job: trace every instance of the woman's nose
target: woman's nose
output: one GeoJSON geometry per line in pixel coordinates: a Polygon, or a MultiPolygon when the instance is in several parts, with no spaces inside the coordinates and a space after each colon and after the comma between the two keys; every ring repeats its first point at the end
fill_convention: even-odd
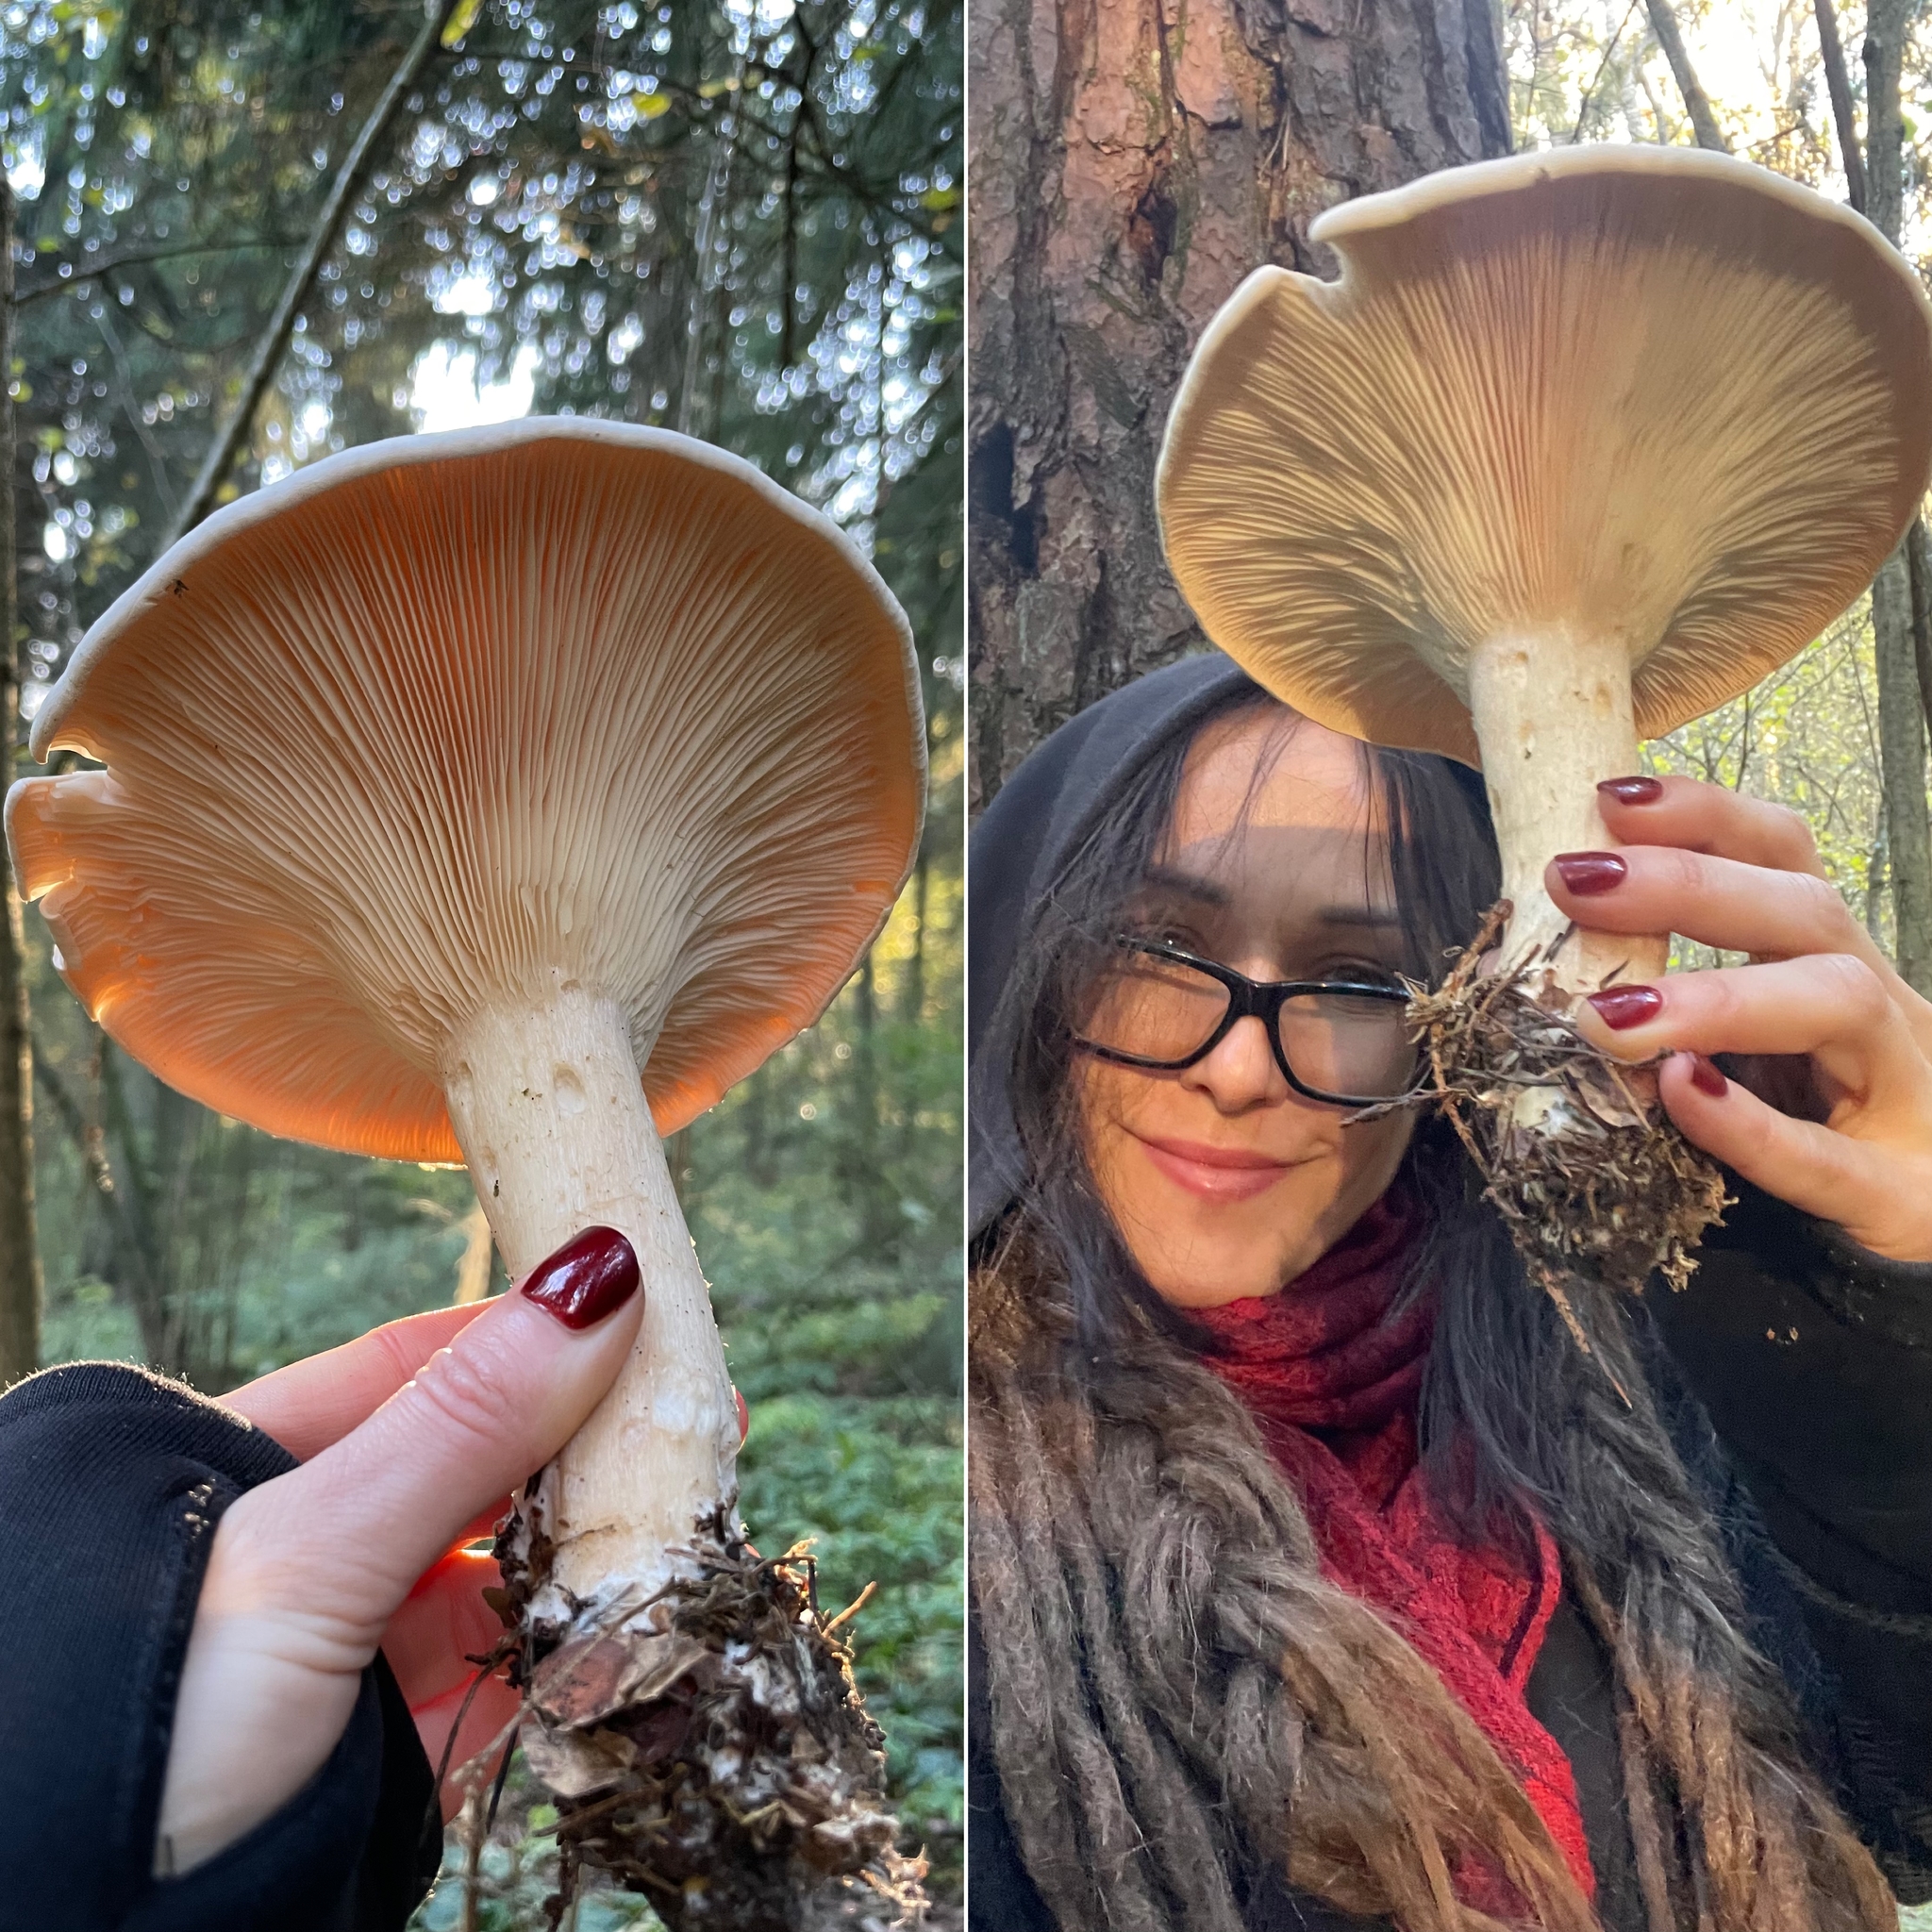
{"type": "Polygon", "coordinates": [[[1265,1025],[1259,1019],[1250,1016],[1238,1021],[1211,1053],[1182,1073],[1183,1082],[1207,1094],[1221,1112],[1238,1112],[1285,1100],[1291,1091],[1277,1065],[1265,1025]]]}

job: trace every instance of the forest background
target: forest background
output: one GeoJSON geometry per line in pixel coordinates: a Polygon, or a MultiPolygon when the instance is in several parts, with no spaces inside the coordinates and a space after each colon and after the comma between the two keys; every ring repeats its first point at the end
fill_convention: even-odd
{"type": "MultiPolygon", "coordinates": [[[[959,0],[0,0],[0,137],[11,196],[0,278],[8,415],[0,415],[0,569],[14,649],[0,674],[10,771],[34,770],[15,741],[88,624],[207,508],[336,450],[377,438],[542,410],[683,428],[739,452],[834,516],[871,554],[910,614],[923,667],[934,782],[918,869],[880,941],[826,1019],[674,1141],[671,1159],[753,1423],[743,1457],[744,1513],[762,1547],[816,1537],[823,1596],[841,1604],[878,1584],[857,1624],[859,1678],[890,1738],[891,1787],[910,1840],[932,1853],[942,1924],[958,1904],[960,1817],[960,1067],[962,721],[961,10],[959,0]]],[[[15,907],[15,947],[0,947],[0,1036],[15,1012],[10,968],[25,971],[33,1138],[20,1137],[13,1041],[0,1038],[0,1384],[39,1361],[123,1357],[183,1374],[211,1394],[402,1314],[503,1286],[466,1174],[363,1161],[271,1140],[170,1092],[109,1044],[56,978],[38,918],[15,907]]],[[[425,1927],[534,1928],[555,1865],[549,1813],[516,1772],[487,1840],[476,1808],[454,1829],[425,1927]]],[[[641,1901],[590,1896],[575,1928],[655,1923],[641,1901]]]]}

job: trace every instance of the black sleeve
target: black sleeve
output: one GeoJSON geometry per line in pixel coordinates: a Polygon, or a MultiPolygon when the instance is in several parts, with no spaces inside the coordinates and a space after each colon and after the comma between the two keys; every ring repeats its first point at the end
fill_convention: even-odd
{"type": "Polygon", "coordinates": [[[1904,1895],[1932,1896],[1932,1264],[1890,1262],[1759,1191],[1733,1181],[1739,1199],[1706,1242],[1698,1274],[1681,1295],[1654,1287],[1646,1297],[1676,1367],[1702,1406],[1762,1528],[1760,1554],[1780,1574],[1745,1584],[1755,1600],[1785,1591],[1821,1663],[1843,1796],[1904,1895]]]}
{"type": "Polygon", "coordinates": [[[0,1396],[0,1625],[8,1634],[7,1694],[0,1698],[0,1808],[18,1827],[0,1836],[0,1928],[12,1932],[397,1932],[429,1887],[441,1850],[430,1770],[399,1690],[380,1657],[366,1674],[348,1726],[327,1763],[284,1808],[215,1858],[177,1880],[151,1876],[156,1825],[180,1671],[216,1524],[236,1495],[296,1466],[279,1443],[189,1389],[123,1364],[82,1364],[44,1371],[0,1396]]]}

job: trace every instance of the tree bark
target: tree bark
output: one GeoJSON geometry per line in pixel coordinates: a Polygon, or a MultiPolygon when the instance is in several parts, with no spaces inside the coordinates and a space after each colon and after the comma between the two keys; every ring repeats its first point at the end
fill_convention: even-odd
{"type": "MultiPolygon", "coordinates": [[[[42,1289],[35,1214],[32,1125],[32,1059],[21,902],[4,841],[0,841],[0,886],[5,886],[6,931],[0,941],[0,1388],[34,1370],[39,1364],[42,1289]]],[[[11,783],[19,737],[22,633],[19,620],[14,495],[18,456],[11,391],[13,353],[14,206],[9,185],[0,173],[0,757],[5,783],[11,783]]]]}
{"type": "Polygon", "coordinates": [[[1932,537],[1923,517],[1916,519],[1907,533],[1905,545],[1909,577],[1914,659],[1922,704],[1928,720],[1932,720],[1932,537]]]}
{"type": "Polygon", "coordinates": [[[972,129],[970,496],[974,788],[982,806],[1035,743],[1072,713],[1129,678],[1201,646],[1201,635],[1164,567],[1154,513],[1153,473],[1163,422],[1189,353],[1212,314],[1249,271],[1271,260],[1319,274],[1332,264],[1307,239],[1308,223],[1327,206],[1446,167],[1508,152],[1506,80],[1490,0],[1291,0],[1282,10],[1245,7],[1237,0],[977,0],[968,56],[972,129]]]}
{"type": "Polygon", "coordinates": [[[425,68],[460,0],[430,0],[421,29],[360,131],[338,173],[301,258],[290,275],[245,375],[236,408],[210,448],[190,496],[168,537],[166,548],[199,525],[214,508],[263,398],[277,371],[300,312],[311,295],[317,276],[336,242],[350,205],[381,154],[384,140],[425,68]]]}
{"type": "Polygon", "coordinates": [[[1822,55],[1847,186],[1847,200],[1856,212],[1867,213],[1868,194],[1847,65],[1839,31],[1833,0],[1815,0],[1815,12],[1822,55]]]}
{"type": "MultiPolygon", "coordinates": [[[[1882,774],[1895,933],[1895,959],[1900,974],[1920,992],[1932,992],[1932,813],[1928,813],[1925,744],[1926,712],[1921,691],[1908,564],[1905,545],[1882,569],[1873,587],[1872,607],[1877,675],[1882,774]]],[[[1901,239],[1904,206],[1904,135],[1901,93],[1906,30],[1916,0],[1871,0],[1865,46],[1867,137],[1864,166],[1868,218],[1895,246],[1901,239]]]]}
{"type": "Polygon", "coordinates": [[[1711,151],[1729,153],[1731,147],[1720,128],[1708,98],[1702,88],[1685,45],[1670,0],[1647,0],[1647,8],[1655,36],[1666,58],[1689,112],[1697,144],[1711,151]]]}
{"type": "Polygon", "coordinates": [[[1864,160],[1868,219],[1896,246],[1902,232],[1904,180],[1902,75],[1907,25],[1915,8],[1915,0],[1870,0],[1863,57],[1866,75],[1866,138],[1864,160]]]}
{"type": "Polygon", "coordinates": [[[1926,806],[1925,717],[1915,645],[1911,591],[1904,544],[1880,570],[1872,590],[1872,612],[1875,641],[1881,756],[1895,930],[1893,954],[1900,975],[1920,991],[1932,991],[1932,826],[1926,806]]]}

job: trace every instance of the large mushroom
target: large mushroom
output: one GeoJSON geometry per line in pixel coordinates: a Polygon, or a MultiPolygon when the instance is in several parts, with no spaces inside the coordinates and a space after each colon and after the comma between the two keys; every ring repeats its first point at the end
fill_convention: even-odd
{"type": "Polygon", "coordinates": [[[1595,781],[1638,771],[1638,746],[1740,692],[1800,649],[1860,592],[1917,512],[1932,467],[1932,309],[1915,274],[1861,217],[1758,168],[1696,150],[1596,146],[1519,157],[1447,172],[1328,210],[1310,230],[1341,262],[1336,282],[1264,267],[1242,283],[1198,344],[1168,423],[1157,482],[1163,538],[1175,576],[1208,635],[1285,702],[1327,725],[1385,745],[1437,751],[1482,768],[1502,842],[1505,980],[1424,1008],[1457,1119],[1474,1108],[1486,1164],[1514,1175],[1505,1205],[1546,1280],[1583,1264],[1636,1285],[1657,1264],[1681,1279],[1687,1245],[1722,1199],[1712,1172],[1657,1120],[1652,1092],[1583,1045],[1567,1017],[1581,993],[1664,970],[1669,937],[1640,940],[1572,930],[1541,886],[1555,852],[1613,845],[1595,808],[1595,781]]]}
{"type": "Polygon", "coordinates": [[[878,1741],[796,1568],[755,1558],[736,1516],[736,1409],[713,1316],[660,1143],[821,1013],[882,925],[913,857],[924,808],[924,728],[907,622],[875,573],[834,525],[743,462],[682,436],[599,422],[543,420],[359,447],[226,508],[176,546],[96,623],[34,721],[33,752],[75,751],[105,767],[15,785],[6,821],[23,892],[42,907],[63,976],[112,1039],[171,1084],[223,1113],[310,1143],[394,1158],[466,1162],[508,1267],[520,1274],[590,1223],[616,1225],[636,1248],[648,1291],[635,1357],[579,1435],[527,1489],[500,1553],[521,1625],[527,1754],[564,1800],[597,1800],[599,1824],[573,1851],[625,1873],[651,1872],[658,1906],[684,1923],[788,1925],[801,1892],[867,1868],[890,1887],[905,1880],[880,1803],[878,1741]]]}

